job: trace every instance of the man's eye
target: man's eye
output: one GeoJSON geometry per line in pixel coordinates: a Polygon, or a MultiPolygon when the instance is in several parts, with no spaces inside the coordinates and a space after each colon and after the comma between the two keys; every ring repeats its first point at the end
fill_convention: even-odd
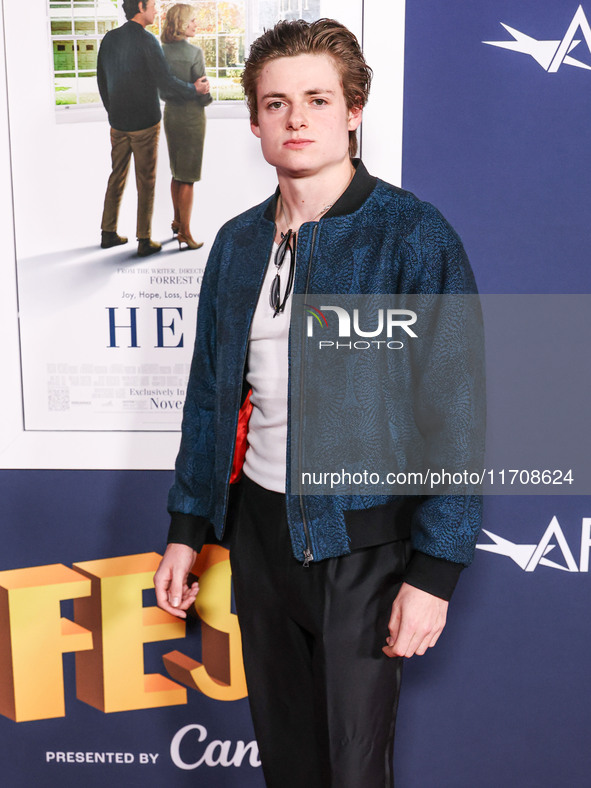
{"type": "Polygon", "coordinates": [[[282,106],[282,102],[278,101],[277,101],[270,103],[268,106],[269,109],[280,109],[282,106]]]}
{"type": "Polygon", "coordinates": [[[315,98],[314,100],[313,98],[313,103],[318,106],[323,105],[327,103],[325,99],[321,98],[315,98]]]}

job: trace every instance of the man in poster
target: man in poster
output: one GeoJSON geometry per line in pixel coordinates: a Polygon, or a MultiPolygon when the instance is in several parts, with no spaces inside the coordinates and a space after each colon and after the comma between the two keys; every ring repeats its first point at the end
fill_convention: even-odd
{"type": "Polygon", "coordinates": [[[482,516],[479,497],[315,496],[301,496],[291,489],[288,382],[292,360],[288,346],[292,283],[294,293],[399,293],[475,293],[474,279],[459,238],[433,207],[370,175],[356,156],[356,137],[372,76],[355,37],[339,23],[325,19],[314,22],[281,22],[253,43],[243,77],[253,133],[260,139],[265,160],[276,168],[280,188],[272,198],[230,221],[220,230],[209,258],[200,297],[196,346],[185,406],[182,440],[168,505],[172,518],[167,549],[154,581],[159,606],[182,618],[198,593],[197,583],[188,584],[189,574],[211,523],[221,539],[226,522],[230,482],[240,456],[236,436],[247,435],[236,523],[232,523],[231,561],[251,710],[266,781],[271,788],[393,786],[393,740],[403,657],[423,654],[438,641],[445,624],[448,602],[462,568],[471,561],[482,516]]]}
{"type": "Polygon", "coordinates": [[[123,6],[127,21],[122,27],[108,32],[102,40],[97,63],[97,79],[101,98],[108,114],[111,131],[112,171],[108,182],[101,225],[101,248],[109,248],[126,243],[127,239],[117,233],[118,213],[133,153],[138,197],[137,220],[138,256],[144,257],[160,251],[161,245],[151,240],[151,222],[153,210],[158,145],[161,115],[158,90],[168,96],[186,100],[209,93],[209,83],[206,77],[198,79],[194,84],[181,81],[172,75],[157,39],[144,28],[153,23],[155,16],[155,0],[124,0],[123,6]]]}

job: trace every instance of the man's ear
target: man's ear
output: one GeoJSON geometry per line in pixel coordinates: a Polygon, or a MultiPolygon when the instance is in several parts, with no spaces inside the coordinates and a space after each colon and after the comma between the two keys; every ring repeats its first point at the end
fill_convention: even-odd
{"type": "Polygon", "coordinates": [[[251,120],[250,125],[250,127],[252,132],[256,137],[260,139],[261,135],[259,126],[253,122],[251,120]]]}
{"type": "Polygon", "coordinates": [[[363,110],[362,106],[356,105],[348,110],[348,130],[353,131],[357,129],[361,123],[362,119],[363,110]]]}

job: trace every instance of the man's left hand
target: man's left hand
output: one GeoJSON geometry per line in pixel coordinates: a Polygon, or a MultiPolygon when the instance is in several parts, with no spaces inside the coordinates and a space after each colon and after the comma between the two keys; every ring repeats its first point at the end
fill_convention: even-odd
{"type": "Polygon", "coordinates": [[[210,84],[208,78],[204,76],[204,77],[198,79],[193,83],[196,90],[198,94],[204,95],[210,92],[210,84]]]}
{"type": "Polygon", "coordinates": [[[403,583],[393,603],[391,616],[388,627],[390,635],[387,639],[387,644],[382,650],[389,657],[423,655],[429,647],[434,646],[445,625],[448,606],[448,602],[413,586],[403,583]]]}

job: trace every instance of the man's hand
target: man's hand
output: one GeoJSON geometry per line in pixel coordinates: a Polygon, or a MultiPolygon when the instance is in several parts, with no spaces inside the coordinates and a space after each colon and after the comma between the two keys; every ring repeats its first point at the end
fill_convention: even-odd
{"type": "Polygon", "coordinates": [[[199,94],[206,94],[210,92],[210,84],[208,78],[204,76],[204,77],[200,78],[193,83],[196,90],[199,94]]]}
{"type": "Polygon", "coordinates": [[[387,645],[382,650],[388,657],[422,655],[426,652],[427,648],[434,646],[445,625],[448,605],[447,601],[407,584],[403,583],[393,603],[391,616],[388,627],[391,636],[387,638],[387,645]]]}
{"type": "Polygon", "coordinates": [[[185,544],[171,543],[167,547],[158,569],[155,574],[154,581],[157,603],[165,611],[180,618],[186,618],[186,611],[194,602],[199,589],[197,581],[188,587],[187,579],[195,561],[197,552],[185,544]]]}

